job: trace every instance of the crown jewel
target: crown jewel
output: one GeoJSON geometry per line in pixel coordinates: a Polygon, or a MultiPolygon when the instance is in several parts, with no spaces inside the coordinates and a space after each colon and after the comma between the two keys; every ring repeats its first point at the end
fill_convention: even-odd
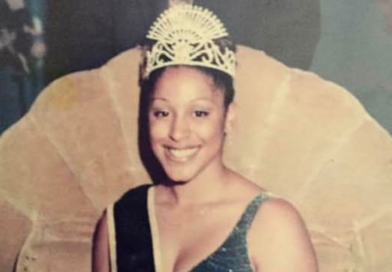
{"type": "Polygon", "coordinates": [[[220,70],[234,77],[235,67],[235,53],[227,47],[221,49],[213,40],[229,36],[223,24],[211,11],[197,6],[186,4],[179,4],[170,8],[160,15],[150,29],[147,38],[156,41],[152,48],[146,52],[146,64],[144,76],[147,77],[153,71],[162,67],[176,65],[190,65],[208,67],[220,70]]]}

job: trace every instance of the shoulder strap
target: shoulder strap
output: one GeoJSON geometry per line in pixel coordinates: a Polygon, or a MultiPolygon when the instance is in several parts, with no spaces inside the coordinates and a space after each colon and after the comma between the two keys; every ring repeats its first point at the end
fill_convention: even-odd
{"type": "Polygon", "coordinates": [[[226,247],[232,247],[229,245],[236,245],[243,244],[245,247],[244,241],[246,241],[246,237],[248,229],[252,222],[255,215],[258,210],[260,205],[271,196],[268,194],[259,194],[250,202],[243,213],[241,217],[230,234],[221,247],[221,248],[226,247]]]}
{"type": "Polygon", "coordinates": [[[246,237],[247,231],[259,207],[265,200],[269,198],[269,194],[260,194],[253,199],[248,205],[234,229],[221,246],[214,252],[191,270],[191,272],[218,271],[214,268],[219,268],[219,271],[235,271],[248,272],[252,271],[252,266],[249,260],[247,249],[246,237]]]}
{"type": "Polygon", "coordinates": [[[265,193],[260,193],[262,194],[257,195],[249,204],[242,215],[241,219],[239,221],[236,226],[236,231],[246,234],[248,229],[253,221],[254,217],[258,210],[261,204],[270,197],[270,195],[265,193]]]}
{"type": "Polygon", "coordinates": [[[151,185],[143,185],[125,193],[121,199],[114,204],[113,211],[114,221],[117,258],[117,264],[118,272],[125,272],[129,271],[138,272],[154,272],[154,267],[151,232],[151,228],[149,222],[147,206],[147,194],[148,190],[151,185]]]}

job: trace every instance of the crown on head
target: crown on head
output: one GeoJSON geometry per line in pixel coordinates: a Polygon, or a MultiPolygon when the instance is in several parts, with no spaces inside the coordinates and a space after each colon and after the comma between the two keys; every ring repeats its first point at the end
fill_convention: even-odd
{"type": "Polygon", "coordinates": [[[150,50],[146,51],[146,64],[144,73],[144,77],[147,78],[151,72],[159,68],[175,65],[187,65],[208,67],[222,71],[234,77],[236,60],[234,51],[226,47],[221,48],[213,41],[220,38],[228,37],[228,33],[221,21],[209,10],[197,6],[186,4],[178,4],[163,12],[154,23],[147,34],[147,38],[156,41],[150,50]]]}

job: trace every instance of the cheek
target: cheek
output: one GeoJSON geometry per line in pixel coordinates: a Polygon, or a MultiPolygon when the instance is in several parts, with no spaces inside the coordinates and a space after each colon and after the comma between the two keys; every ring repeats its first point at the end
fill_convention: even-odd
{"type": "Polygon", "coordinates": [[[222,140],[224,135],[224,124],[223,120],[215,120],[217,121],[207,123],[203,125],[198,127],[197,130],[195,130],[200,137],[201,138],[206,139],[204,140],[218,141],[222,140]]]}
{"type": "Polygon", "coordinates": [[[151,144],[154,145],[154,143],[158,142],[167,136],[168,132],[168,126],[164,123],[166,122],[158,122],[150,121],[149,131],[151,144]]]}

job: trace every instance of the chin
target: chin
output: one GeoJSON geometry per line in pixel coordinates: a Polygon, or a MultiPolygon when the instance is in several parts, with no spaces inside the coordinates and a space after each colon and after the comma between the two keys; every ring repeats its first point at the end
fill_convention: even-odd
{"type": "MultiPolygon", "coordinates": [[[[183,169],[187,167],[183,167],[182,169],[165,169],[166,175],[168,176],[169,180],[173,182],[174,183],[186,183],[193,179],[197,174],[195,171],[190,171],[186,169],[183,169]]],[[[180,168],[182,167],[177,167],[180,168]]]]}
{"type": "Polygon", "coordinates": [[[184,150],[173,150],[166,148],[156,148],[155,151],[156,156],[161,164],[169,180],[170,180],[174,183],[186,183],[196,178],[201,174],[209,167],[215,165],[219,159],[220,149],[212,150],[215,152],[207,152],[201,147],[197,147],[196,151],[188,149],[184,150]]]}

